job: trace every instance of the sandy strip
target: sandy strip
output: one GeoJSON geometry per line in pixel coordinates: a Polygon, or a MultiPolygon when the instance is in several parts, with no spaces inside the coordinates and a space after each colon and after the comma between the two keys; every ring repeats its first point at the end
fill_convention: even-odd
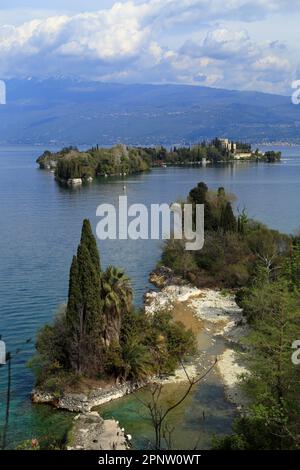
{"type": "MultiPolygon", "coordinates": [[[[198,289],[195,287],[187,285],[169,285],[158,292],[151,292],[146,295],[146,313],[153,314],[159,310],[175,311],[176,304],[182,304],[182,309],[189,308],[202,326],[211,336],[213,342],[213,336],[219,335],[225,338],[229,344],[238,343],[240,338],[247,333],[247,328],[242,316],[242,311],[235,302],[234,295],[229,293],[224,294],[220,290],[210,289],[198,289]]],[[[224,384],[224,388],[227,399],[236,405],[240,409],[243,407],[246,401],[241,392],[238,385],[240,375],[247,372],[245,368],[240,364],[240,360],[235,352],[234,348],[229,346],[225,350],[218,358],[217,367],[224,384]]],[[[176,371],[175,377],[178,374],[183,382],[186,377],[183,371],[176,371]]],[[[197,376],[197,369],[195,366],[194,369],[189,371],[189,376],[197,376]]],[[[172,382],[174,378],[169,378],[168,383],[172,382]]]]}
{"type": "Polygon", "coordinates": [[[247,400],[240,389],[239,384],[239,379],[242,374],[247,374],[247,369],[238,363],[237,360],[235,351],[231,349],[226,349],[222,355],[218,359],[218,368],[222,377],[223,382],[225,387],[225,392],[227,399],[233,403],[237,406],[238,410],[242,410],[242,408],[247,404],[247,400]]]}

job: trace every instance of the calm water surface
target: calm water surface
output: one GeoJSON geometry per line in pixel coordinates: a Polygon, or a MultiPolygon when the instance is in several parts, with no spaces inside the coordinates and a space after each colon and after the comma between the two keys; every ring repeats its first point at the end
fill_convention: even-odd
{"type": "MultiPolygon", "coordinates": [[[[296,148],[285,149],[282,163],[272,165],[247,163],[192,169],[156,169],[151,172],[126,179],[118,178],[100,181],[78,190],[61,189],[55,182],[52,174],[38,169],[34,161],[41,152],[38,148],[0,148],[0,223],[1,229],[0,252],[0,331],[10,351],[23,348],[13,362],[13,387],[11,421],[9,439],[11,448],[24,439],[43,434],[57,435],[65,430],[71,418],[69,413],[55,412],[48,407],[32,406],[28,398],[33,382],[32,374],[24,365],[33,353],[33,345],[23,345],[28,338],[33,338],[38,328],[52,319],[56,309],[66,298],[70,262],[78,243],[83,218],[89,217],[95,229],[97,221],[96,209],[99,204],[107,202],[116,204],[125,184],[129,203],[142,203],[146,204],[168,202],[184,197],[197,182],[204,181],[212,188],[221,186],[237,195],[239,209],[246,207],[249,215],[261,220],[272,227],[290,233],[295,232],[300,226],[300,151],[296,148]]],[[[141,304],[143,294],[149,289],[148,276],[159,258],[161,245],[159,241],[99,241],[102,265],[114,264],[125,268],[134,285],[136,302],[141,304]]],[[[211,418],[207,425],[210,433],[227,430],[231,420],[232,410],[220,399],[221,389],[211,387],[195,394],[191,406],[185,410],[182,426],[190,430],[194,426],[190,423],[201,412],[201,406],[212,407],[211,418]]],[[[116,407],[121,416],[126,416],[134,431],[138,421],[131,414],[133,403],[129,400],[115,404],[106,412],[114,415],[116,407]]],[[[3,422],[6,376],[6,367],[0,368],[0,427],[3,422]]]]}

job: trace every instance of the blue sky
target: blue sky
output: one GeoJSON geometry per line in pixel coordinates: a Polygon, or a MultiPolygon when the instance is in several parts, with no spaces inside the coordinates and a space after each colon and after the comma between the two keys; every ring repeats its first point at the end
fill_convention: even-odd
{"type": "Polygon", "coordinates": [[[300,79],[299,59],[300,37],[299,21],[300,17],[300,0],[147,0],[116,1],[108,0],[0,0],[0,78],[23,77],[73,76],[86,79],[130,83],[176,83],[291,94],[291,81],[300,79]]]}

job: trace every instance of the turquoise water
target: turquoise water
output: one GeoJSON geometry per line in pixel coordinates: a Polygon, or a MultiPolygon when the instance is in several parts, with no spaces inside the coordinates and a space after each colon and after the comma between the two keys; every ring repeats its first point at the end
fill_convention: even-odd
{"type": "MultiPolygon", "coordinates": [[[[39,170],[34,161],[43,150],[35,148],[0,148],[0,225],[1,229],[0,252],[0,331],[10,351],[23,348],[13,361],[13,388],[9,440],[11,448],[23,440],[43,433],[56,435],[61,427],[63,433],[72,415],[55,412],[47,407],[32,406],[28,398],[33,385],[32,373],[24,366],[34,350],[31,344],[23,345],[28,338],[33,338],[38,327],[51,320],[58,305],[65,301],[67,293],[68,273],[71,259],[77,245],[83,218],[89,217],[95,229],[97,223],[96,207],[103,202],[117,203],[118,196],[123,193],[124,179],[118,178],[97,182],[77,190],[67,190],[59,187],[55,182],[52,174],[39,170]]],[[[148,173],[129,177],[126,181],[129,204],[138,202],[146,204],[168,202],[184,197],[197,182],[204,180],[213,189],[221,185],[238,196],[240,209],[246,206],[249,215],[261,220],[273,227],[289,233],[296,231],[300,225],[300,152],[296,148],[285,149],[283,162],[275,165],[241,163],[202,168],[178,168],[156,169],[148,173]]],[[[160,241],[109,241],[99,242],[103,266],[114,264],[124,267],[131,278],[135,289],[135,301],[141,304],[143,295],[150,287],[147,276],[160,257],[160,241]]],[[[0,368],[0,427],[3,422],[6,376],[6,368],[0,368]]],[[[217,399],[212,401],[217,407],[217,399]]]]}
{"type": "MultiPolygon", "coordinates": [[[[225,398],[223,385],[216,367],[205,379],[195,386],[191,393],[179,407],[172,411],[164,423],[171,432],[171,448],[175,450],[207,449],[211,447],[213,435],[221,436],[229,433],[236,410],[225,398]]],[[[121,426],[125,428],[126,432],[132,435],[132,444],[134,449],[154,449],[154,431],[149,412],[145,404],[152,403],[149,390],[147,388],[134,394],[98,407],[97,409],[104,418],[113,418],[119,421],[121,426]]],[[[221,354],[225,348],[225,343],[222,338],[216,336],[213,344],[211,335],[202,331],[198,336],[198,342],[201,352],[199,358],[195,359],[195,364],[202,363],[198,370],[199,377],[209,368],[210,360],[221,354]]],[[[173,383],[164,385],[159,401],[159,406],[164,410],[173,405],[184,395],[187,389],[187,383],[173,383]]],[[[163,439],[162,447],[169,448],[163,439]]]]}
{"type": "MultiPolygon", "coordinates": [[[[172,412],[167,420],[168,427],[175,430],[172,433],[172,449],[176,450],[206,449],[210,448],[213,435],[224,435],[230,432],[232,420],[235,414],[233,407],[225,401],[223,390],[218,379],[213,375],[208,381],[197,388],[178,409],[172,412]]],[[[155,441],[153,428],[148,411],[139,401],[136,397],[131,395],[98,408],[98,410],[104,418],[114,418],[119,421],[121,426],[125,428],[126,432],[132,435],[132,444],[135,449],[152,449],[155,441]]],[[[160,399],[164,406],[174,404],[174,398],[182,395],[186,389],[186,384],[166,385],[160,399]]],[[[141,392],[138,397],[149,401],[149,392],[141,392]]],[[[167,447],[164,441],[162,446],[167,447]]]]}

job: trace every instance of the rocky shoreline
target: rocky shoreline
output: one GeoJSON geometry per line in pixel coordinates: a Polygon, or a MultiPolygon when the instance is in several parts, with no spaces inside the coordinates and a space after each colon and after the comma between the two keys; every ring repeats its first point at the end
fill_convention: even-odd
{"type": "MultiPolygon", "coordinates": [[[[235,350],[235,345],[239,343],[240,338],[247,333],[247,326],[242,315],[242,311],[236,304],[233,293],[225,293],[216,289],[198,289],[173,274],[168,268],[162,267],[150,274],[150,281],[161,290],[149,292],[145,295],[145,311],[150,315],[161,309],[172,311],[176,304],[180,309],[184,307],[189,309],[210,338],[212,343],[216,342],[216,337],[220,336],[226,340],[226,348],[218,357],[217,368],[223,383],[226,398],[236,406],[241,411],[246,401],[239,389],[239,376],[247,371],[238,359],[235,350]]],[[[126,383],[121,385],[92,388],[87,394],[83,393],[66,392],[61,397],[37,388],[32,391],[31,397],[32,403],[48,404],[60,409],[80,413],[74,419],[74,424],[70,432],[72,436],[72,445],[68,445],[68,449],[72,450],[77,449],[124,449],[128,447],[124,430],[120,430],[118,424],[115,420],[103,420],[93,408],[123,397],[134,392],[147,385],[147,382],[141,383],[126,383]],[[97,434],[97,438],[91,439],[97,434]]],[[[186,373],[191,377],[196,377],[201,360],[197,358],[194,363],[186,365],[186,370],[180,369],[175,371],[174,375],[160,379],[156,377],[150,380],[161,380],[164,384],[187,381],[186,373]]]]}
{"type": "Polygon", "coordinates": [[[131,437],[130,435],[125,435],[124,429],[121,429],[118,422],[114,420],[105,420],[96,412],[89,412],[87,413],[81,413],[75,417],[73,426],[68,435],[67,450],[128,450],[131,437]]]}
{"type": "MultiPolygon", "coordinates": [[[[167,383],[181,382],[186,381],[186,375],[182,369],[178,368],[172,376],[161,378],[153,377],[147,382],[133,383],[129,382],[119,385],[94,388],[85,393],[66,392],[59,396],[56,394],[36,387],[31,394],[31,399],[33,403],[40,404],[49,404],[56,408],[73,412],[85,413],[90,412],[93,408],[123,397],[134,392],[147,385],[150,381],[157,380],[167,383]]],[[[175,300],[181,301],[190,297],[193,292],[197,293],[197,289],[188,285],[180,278],[175,278],[171,270],[167,268],[161,268],[150,275],[151,282],[158,287],[170,284],[169,288],[165,288],[159,292],[150,292],[145,295],[145,309],[148,314],[152,314],[155,310],[170,307],[175,300]],[[171,284],[175,282],[179,284],[175,287],[171,284]],[[158,304],[156,296],[159,298],[158,304]],[[179,287],[180,283],[182,287],[179,287]]],[[[195,374],[195,366],[191,364],[185,367],[189,374],[195,374]]]]}
{"type": "Polygon", "coordinates": [[[162,377],[152,377],[146,382],[132,383],[128,382],[122,385],[93,388],[87,393],[66,392],[59,397],[53,393],[37,388],[34,389],[31,394],[31,401],[36,404],[47,404],[56,408],[72,412],[83,413],[91,412],[94,408],[133,393],[146,386],[151,382],[155,381],[159,381],[164,384],[185,382],[186,380],[186,372],[191,376],[195,376],[195,367],[192,363],[185,367],[186,371],[181,368],[176,369],[173,375],[162,377]]]}
{"type": "Polygon", "coordinates": [[[145,385],[145,383],[126,384],[119,386],[103,388],[95,388],[90,390],[88,394],[80,393],[66,393],[59,397],[54,394],[38,389],[33,389],[31,396],[32,403],[53,405],[55,408],[80,413],[74,417],[73,424],[68,434],[67,445],[67,450],[126,450],[130,448],[131,435],[125,435],[125,430],[120,428],[118,421],[111,419],[105,420],[95,411],[90,411],[95,407],[109,402],[134,392],[145,385]]]}
{"type": "Polygon", "coordinates": [[[150,274],[150,279],[154,285],[160,289],[160,291],[147,293],[145,297],[146,310],[149,314],[153,314],[158,308],[172,310],[175,303],[183,304],[191,310],[194,317],[201,322],[202,327],[208,334],[211,338],[211,342],[215,342],[215,338],[221,337],[226,341],[226,346],[224,350],[217,358],[217,368],[223,382],[225,395],[228,401],[232,402],[240,412],[247,402],[240,389],[239,384],[240,375],[248,372],[241,362],[241,359],[236,352],[236,346],[240,346],[240,340],[248,331],[248,327],[240,309],[236,303],[234,292],[225,292],[218,289],[198,288],[173,275],[170,269],[162,267],[150,274]]]}
{"type": "Polygon", "coordinates": [[[111,401],[125,396],[133,392],[146,385],[145,381],[144,383],[128,383],[118,386],[91,389],[88,394],[80,393],[67,392],[58,397],[55,394],[36,388],[31,392],[31,399],[33,403],[40,404],[48,404],[53,406],[56,408],[73,412],[88,413],[95,407],[102,405],[111,401]]]}

